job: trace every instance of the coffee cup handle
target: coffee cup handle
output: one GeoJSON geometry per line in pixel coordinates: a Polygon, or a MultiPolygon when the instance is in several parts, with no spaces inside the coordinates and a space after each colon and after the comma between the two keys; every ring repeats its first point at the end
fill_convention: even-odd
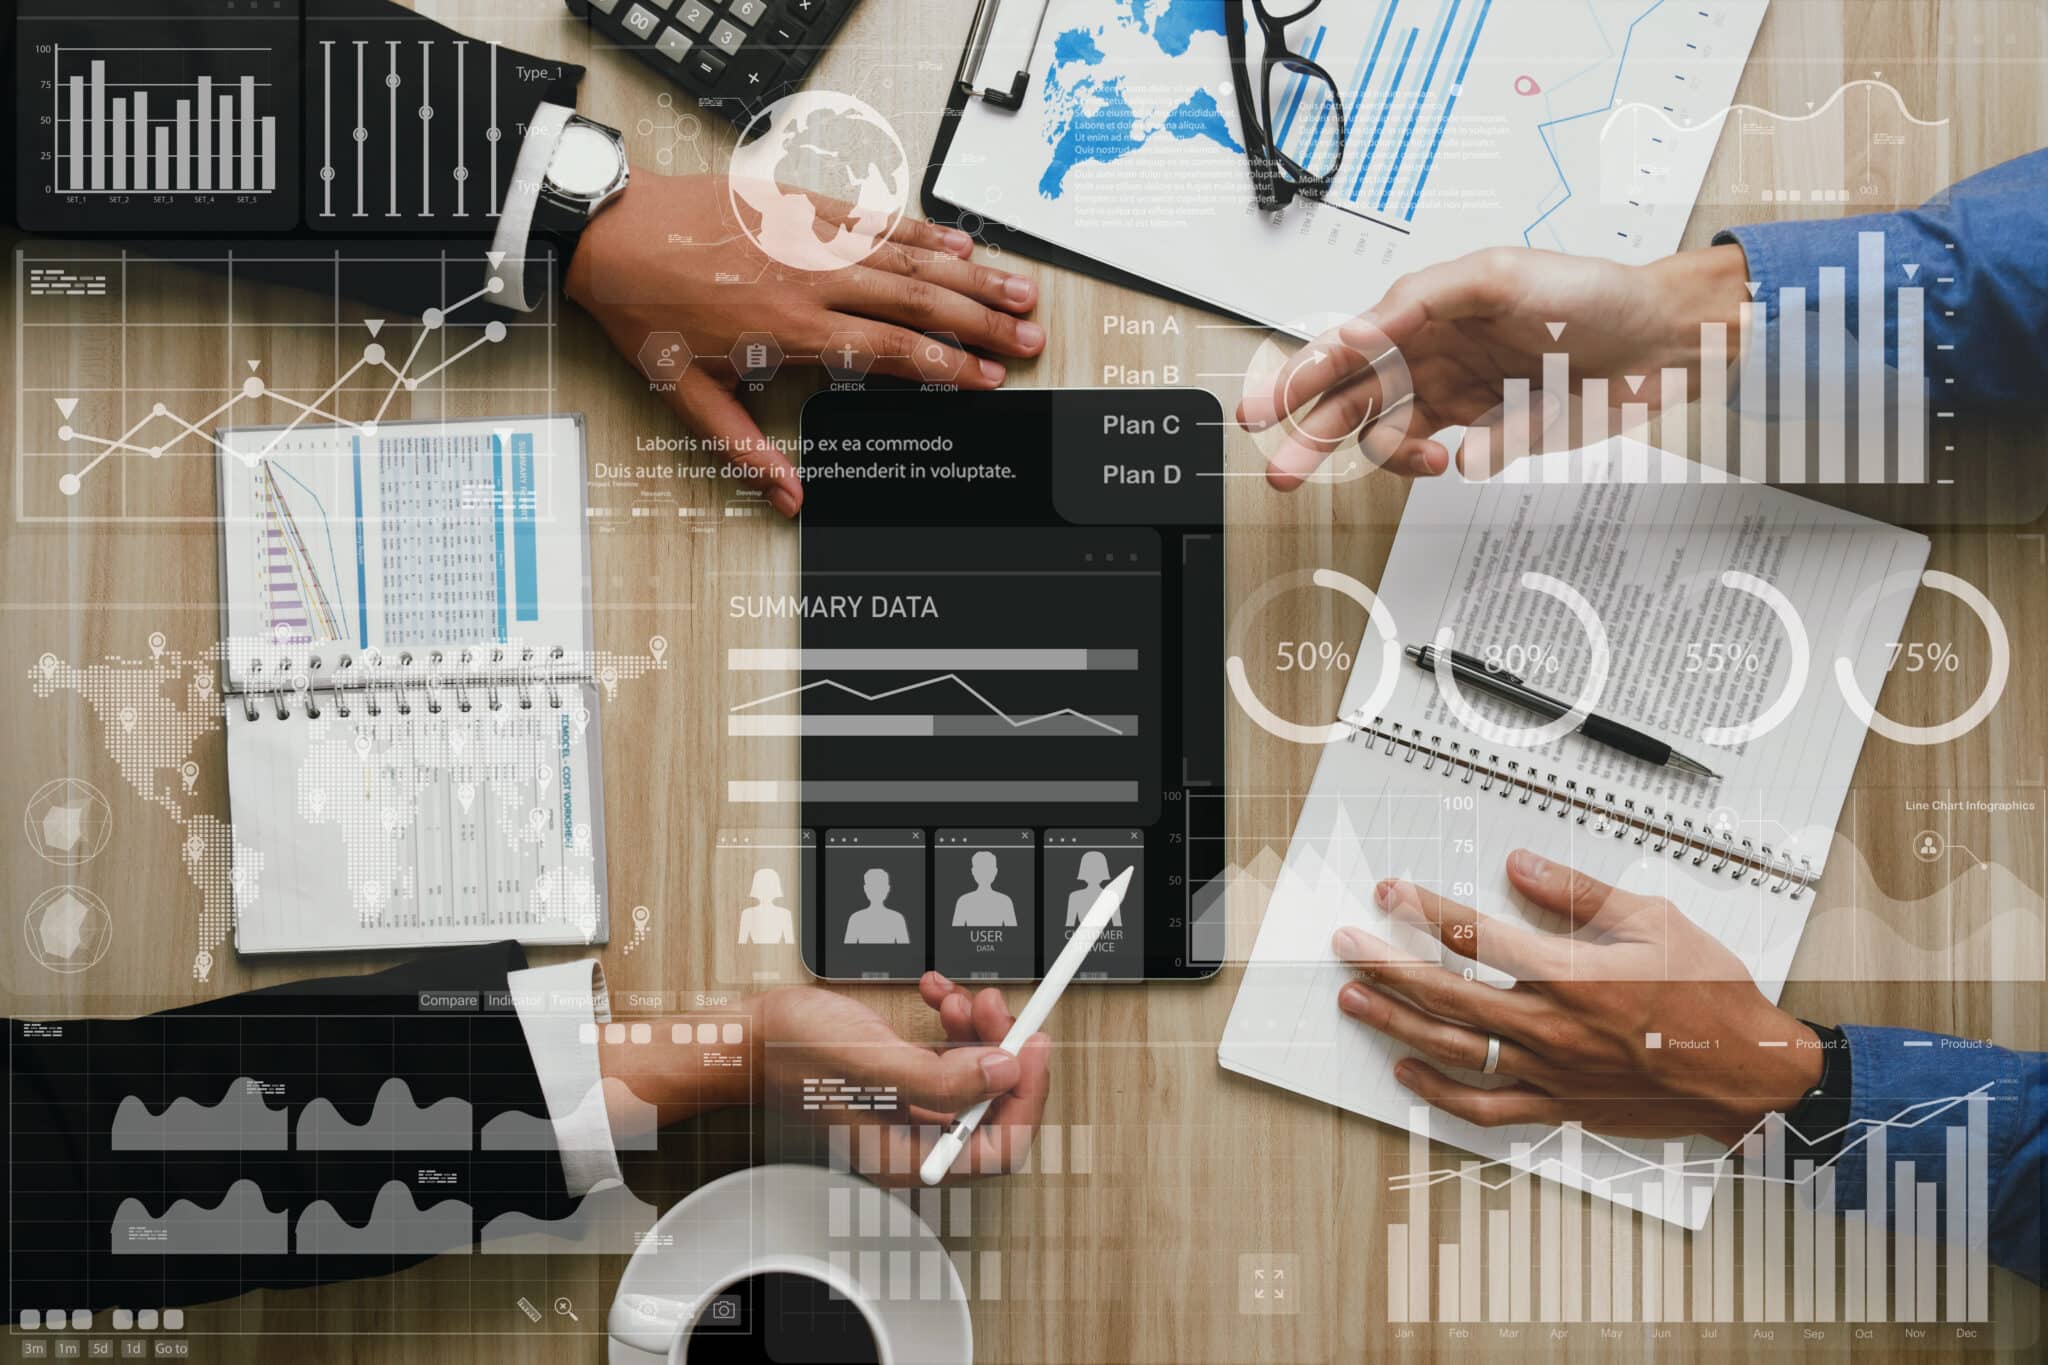
{"type": "Polygon", "coordinates": [[[697,1305],[693,1302],[642,1294],[619,1294],[614,1301],[608,1315],[607,1330],[610,1337],[632,1347],[666,1359],[676,1337],[692,1319],[697,1305]]]}

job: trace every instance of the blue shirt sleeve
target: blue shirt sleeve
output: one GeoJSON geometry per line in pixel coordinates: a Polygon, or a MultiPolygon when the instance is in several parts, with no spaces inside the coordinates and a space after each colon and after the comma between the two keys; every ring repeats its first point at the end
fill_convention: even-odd
{"type": "MultiPolygon", "coordinates": [[[[2025,155],[1960,181],[1936,199],[1911,210],[1826,220],[1780,222],[1724,229],[1713,240],[1740,244],[1766,315],[1767,343],[1775,353],[1781,286],[1804,287],[1807,312],[1818,309],[1820,267],[1845,269],[1845,296],[1853,302],[1858,291],[1860,233],[1883,232],[1885,290],[1908,285],[1924,289],[1924,345],[1929,387],[1937,400],[2039,408],[2048,389],[2048,149],[2025,155]]],[[[1884,348],[1887,364],[1896,366],[1896,308],[1887,301],[1884,348]]],[[[1856,309],[1849,308],[1847,322],[1853,332],[1856,309]]]]}
{"type": "MultiPolygon", "coordinates": [[[[2048,1054],[2015,1052],[1960,1038],[1903,1029],[1843,1025],[1850,1044],[1852,1124],[1870,1131],[1850,1133],[1835,1170],[1837,1208],[1865,1211],[1872,1196],[1883,1200],[1887,1221],[1896,1224],[1895,1173],[1901,1162],[1912,1162],[1915,1181],[1934,1181],[1941,1194],[1934,1235],[1945,1238],[1948,1223],[1949,1130],[1982,1121],[1987,1196],[1983,1234],[1990,1261],[2042,1284],[2044,1253],[2044,1165],[2048,1165],[2048,1054]],[[1981,1091],[1984,1100],[1945,1103],[1981,1091]],[[1883,1164],[1871,1186],[1872,1168],[1881,1152],[1883,1164]]],[[[1969,1172],[1957,1172],[1955,1188],[1969,1189],[1969,1172]]]]}

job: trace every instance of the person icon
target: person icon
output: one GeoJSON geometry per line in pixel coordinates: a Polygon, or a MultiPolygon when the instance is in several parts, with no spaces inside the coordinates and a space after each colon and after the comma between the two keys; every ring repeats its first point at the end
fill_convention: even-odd
{"type": "Polygon", "coordinates": [[[850,916],[844,939],[845,944],[907,944],[909,940],[906,917],[886,904],[891,888],[891,880],[887,870],[880,868],[870,868],[863,875],[863,891],[867,899],[867,905],[850,916]]]}
{"type": "MultiPolygon", "coordinates": [[[[1092,850],[1083,854],[1075,877],[1085,884],[1068,895],[1065,925],[1069,928],[1077,926],[1094,905],[1101,892],[1112,879],[1107,858],[1102,852],[1092,850]]],[[[1109,921],[1111,925],[1122,926],[1120,904],[1113,912],[1109,921]]]]}
{"type": "Polygon", "coordinates": [[[737,941],[742,944],[794,943],[792,911],[780,904],[783,890],[778,873],[772,868],[760,868],[754,873],[750,890],[751,903],[742,908],[737,941]]]}
{"type": "Polygon", "coordinates": [[[999,862],[994,852],[983,850],[973,854],[970,866],[976,888],[958,897],[951,922],[954,927],[991,927],[1016,925],[1013,901],[1009,896],[994,889],[993,884],[999,873],[999,862]]]}

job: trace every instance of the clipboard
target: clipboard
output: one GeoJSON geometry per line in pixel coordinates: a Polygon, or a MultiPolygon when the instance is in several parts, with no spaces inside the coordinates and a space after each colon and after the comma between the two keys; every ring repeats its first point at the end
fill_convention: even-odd
{"type": "Polygon", "coordinates": [[[936,187],[969,100],[981,100],[1013,114],[1019,113],[1028,90],[1050,0],[1006,0],[1020,9],[1037,8],[1029,47],[1020,60],[1004,61],[1005,52],[996,52],[994,67],[988,67],[992,35],[1005,0],[979,0],[920,188],[920,206],[929,220],[967,232],[983,245],[1016,253],[1146,294],[1214,314],[1256,320],[1088,256],[990,218],[984,211],[964,209],[940,197],[936,187]],[[982,77],[985,66],[1000,82],[989,85],[982,77]],[[999,75],[1006,70],[1012,73],[1003,84],[999,75]]]}

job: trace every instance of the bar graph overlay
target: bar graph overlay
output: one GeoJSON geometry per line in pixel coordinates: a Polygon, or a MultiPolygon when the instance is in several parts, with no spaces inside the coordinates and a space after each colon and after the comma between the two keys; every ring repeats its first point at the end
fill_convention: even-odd
{"type": "Polygon", "coordinates": [[[290,225],[296,218],[296,146],[300,103],[293,88],[298,38],[295,19],[137,14],[138,23],[94,22],[31,12],[23,14],[17,71],[18,191],[24,223],[38,228],[104,227],[128,214],[138,229],[191,228],[265,229],[290,225]],[[128,31],[147,34],[150,45],[121,44],[128,31]]]}
{"type": "MultiPolygon", "coordinates": [[[[223,78],[197,74],[188,82],[122,82],[117,74],[126,66],[160,66],[170,50],[153,48],[56,48],[51,56],[61,101],[54,116],[58,129],[58,187],[69,194],[119,194],[131,191],[164,194],[271,194],[277,190],[277,117],[269,112],[278,96],[272,83],[246,71],[223,78]]],[[[226,66],[267,65],[268,49],[213,49],[179,56],[214,60],[226,66]]]]}
{"type": "Polygon", "coordinates": [[[1506,482],[1538,482],[1572,477],[1563,461],[1529,462],[1526,456],[1603,442],[1624,433],[1696,459],[1691,464],[1643,461],[1604,467],[1608,478],[1620,482],[1743,480],[1784,484],[1922,485],[1953,482],[1936,469],[1934,455],[1954,453],[1946,433],[1956,415],[1930,377],[1927,324],[1930,288],[1938,301],[1952,280],[1948,261],[1895,261],[1882,231],[1859,232],[1855,262],[1819,267],[1811,294],[1806,284],[1788,285],[1743,305],[1735,328],[1719,322],[1700,325],[1697,391],[1686,368],[1623,376],[1619,385],[1600,375],[1575,379],[1568,324],[1552,324],[1560,349],[1542,354],[1540,376],[1504,380],[1499,428],[1476,428],[1465,437],[1467,468],[1498,471],[1506,482]],[[1532,419],[1540,410],[1555,414],[1547,428],[1532,419]],[[1542,398],[1570,399],[1540,408],[1542,398]]]}
{"type": "MultiPolygon", "coordinates": [[[[1460,1161],[1455,1168],[1431,1167],[1428,1108],[1412,1108],[1408,1171],[1391,1179],[1385,1245],[1390,1323],[1873,1323],[1981,1325],[1991,1320],[1987,1166],[1993,1094],[1988,1088],[1921,1104],[1886,1121],[1849,1124],[1834,1160],[1788,1159],[1792,1135],[1782,1114],[1770,1114],[1726,1154],[1688,1159],[1686,1142],[1667,1142],[1660,1165],[1626,1157],[1627,1171],[1611,1171],[1621,1150],[1573,1124],[1518,1145],[1510,1162],[1460,1161]],[[1541,1177],[1546,1168],[1610,1173],[1589,1183],[1615,1199],[1541,1177]],[[1855,1188],[1840,1183],[1852,1153],[1855,1188]]],[[[1967,1328],[1956,1339],[1981,1339],[1967,1328]]]]}

